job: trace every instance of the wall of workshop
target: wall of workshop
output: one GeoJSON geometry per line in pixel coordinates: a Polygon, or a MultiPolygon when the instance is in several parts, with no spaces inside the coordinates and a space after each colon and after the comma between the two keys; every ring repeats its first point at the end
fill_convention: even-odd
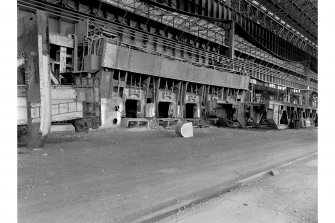
{"type": "MultiPolygon", "coordinates": [[[[173,117],[182,117],[181,114],[180,110],[180,106],[177,105],[176,100],[176,94],[172,92],[168,91],[158,90],[158,98],[157,103],[162,102],[168,102],[170,103],[169,108],[169,113],[172,113],[173,115],[173,117]]],[[[148,115],[147,117],[149,117],[148,115]]]]}
{"type": "MultiPolygon", "coordinates": [[[[185,105],[188,104],[195,104],[196,106],[196,111],[194,113],[194,118],[200,118],[201,108],[200,103],[200,99],[199,95],[188,93],[185,94],[184,102],[185,100],[185,105]]],[[[186,111],[186,109],[184,106],[184,110],[186,111]]]]}
{"type": "Polygon", "coordinates": [[[123,94],[123,100],[124,106],[127,99],[133,100],[137,100],[140,101],[140,107],[137,112],[138,118],[143,118],[145,113],[145,103],[146,105],[145,91],[141,89],[133,88],[125,88],[123,94]]]}
{"type": "MultiPolygon", "coordinates": [[[[66,35],[70,34],[74,34],[76,30],[75,29],[75,23],[72,21],[57,17],[49,14],[48,22],[49,28],[49,32],[54,33],[66,35]]],[[[35,14],[35,12],[25,9],[19,8],[17,16],[19,21],[20,17],[21,18],[35,14]]]]}
{"type": "Polygon", "coordinates": [[[121,119],[126,113],[125,103],[127,99],[136,100],[140,100],[140,107],[137,111],[138,117],[144,118],[146,109],[146,97],[145,92],[143,89],[136,87],[137,88],[126,85],[125,73],[118,73],[121,71],[111,70],[100,70],[98,74],[101,80],[100,88],[102,115],[102,128],[110,128],[117,127],[121,125],[121,119]],[[121,75],[119,80],[118,78],[120,74],[121,75]]]}
{"type": "MultiPolygon", "coordinates": [[[[203,61],[208,64],[208,58],[200,58],[196,56],[197,52],[192,52],[190,53],[183,51],[183,47],[176,49],[162,46],[154,43],[154,37],[149,37],[148,41],[144,42],[138,39],[143,39],[143,34],[135,31],[133,36],[137,38],[132,38],[126,35],[123,35],[123,41],[142,48],[144,44],[148,49],[152,49],[156,51],[169,54],[177,57],[181,57],[185,59],[188,59],[194,62],[203,61]]],[[[124,113],[124,99],[118,95],[115,96],[101,97],[102,121],[103,127],[116,127],[120,125],[121,117],[121,113],[124,113]],[[115,111],[115,106],[119,106],[119,111],[115,111]],[[116,119],[116,125],[112,122],[116,119]]],[[[49,31],[51,32],[65,35],[76,32],[76,27],[74,23],[63,18],[60,18],[50,15],[49,20],[49,31]]],[[[136,22],[127,18],[123,22],[132,27],[140,27],[140,29],[147,30],[150,32],[165,36],[171,39],[174,38],[174,34],[168,30],[161,30],[159,26],[147,26],[137,21],[136,22]]],[[[155,105],[146,105],[150,108],[143,107],[146,103],[145,99],[141,97],[141,113],[144,113],[148,117],[155,114],[155,105]],[[145,110],[152,110],[151,114],[145,110]]],[[[116,19],[120,21],[124,18],[121,16],[115,15],[109,12],[106,12],[106,18],[112,21],[116,19]]],[[[182,111],[177,105],[174,114],[178,117],[183,117],[182,111]]],[[[34,13],[20,9],[18,15],[20,17],[34,13]]],[[[82,4],[80,4],[80,12],[89,11],[89,7],[82,4]]],[[[201,107],[198,101],[197,106],[197,112],[194,117],[200,117],[201,107]]],[[[67,3],[74,6],[74,1],[69,0],[67,3]]],[[[196,42],[195,45],[199,47],[202,43],[196,42]]],[[[190,44],[194,43],[194,40],[190,39],[190,44]]],[[[175,100],[174,101],[172,108],[174,108],[175,100]]],[[[126,87],[123,92],[127,92],[126,87]]],[[[207,48],[210,49],[210,44],[207,48]]],[[[163,39],[158,41],[164,41],[163,39]]]]}
{"type": "Polygon", "coordinates": [[[250,106],[250,118],[252,118],[255,123],[259,123],[261,118],[260,107],[261,106],[254,106],[251,104],[246,105],[249,106],[250,106]]]}
{"type": "Polygon", "coordinates": [[[101,128],[111,128],[120,127],[121,123],[121,119],[125,112],[125,103],[127,99],[135,100],[139,100],[141,103],[140,109],[138,111],[138,117],[144,117],[145,115],[146,103],[144,90],[132,88],[124,88],[122,93],[113,92],[110,98],[105,97],[101,98],[101,103],[102,123],[101,128]],[[117,105],[118,109],[115,109],[117,105]]]}
{"type": "Polygon", "coordinates": [[[106,98],[101,98],[101,124],[100,128],[110,128],[119,127],[121,124],[122,113],[124,112],[124,106],[122,98],[117,96],[118,97],[106,98]],[[116,112],[115,106],[118,106],[118,110],[116,112]]]}
{"type": "MultiPolygon", "coordinates": [[[[278,102],[270,101],[269,104],[269,109],[270,109],[273,111],[269,114],[272,114],[272,116],[267,118],[272,119],[273,119],[274,123],[276,124],[279,129],[280,127],[281,126],[285,126],[282,124],[280,124],[280,120],[281,120],[283,113],[284,115],[283,111],[286,111],[287,113],[287,106],[283,105],[283,104],[278,102]]],[[[288,124],[290,121],[290,117],[288,117],[288,124]]]]}

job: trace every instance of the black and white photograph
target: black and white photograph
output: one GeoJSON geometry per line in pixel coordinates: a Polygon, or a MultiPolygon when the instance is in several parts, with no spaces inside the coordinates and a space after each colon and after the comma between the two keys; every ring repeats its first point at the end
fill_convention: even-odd
{"type": "MultiPolygon", "coordinates": [[[[319,218],[320,210],[319,179],[334,178],[335,169],[319,158],[319,151],[332,150],[333,103],[334,73],[325,70],[323,64],[334,65],[333,48],[334,24],[331,20],[335,4],[321,5],[325,10],[320,12],[318,0],[18,0],[1,2],[4,13],[2,21],[14,30],[2,29],[3,45],[1,60],[8,71],[3,71],[2,94],[9,102],[2,102],[4,124],[0,134],[12,144],[3,144],[3,151],[8,150],[12,158],[3,153],[2,158],[14,168],[10,173],[5,162],[1,174],[5,185],[11,180],[13,195],[4,192],[5,203],[2,212],[13,209],[1,222],[40,223],[303,223],[332,222],[331,218],[319,218]],[[327,54],[319,60],[319,42],[327,54]],[[320,14],[328,14],[327,22],[318,22],[320,14]],[[322,25],[326,39],[319,35],[318,24],[322,25]],[[319,67],[324,84],[319,85],[319,67]],[[330,141],[319,146],[322,137],[330,141]],[[3,59],[13,58],[13,63],[5,63],[3,59]],[[329,129],[319,132],[325,124],[329,129]]],[[[334,200],[326,187],[321,194],[327,201],[334,200]]],[[[329,181],[326,185],[333,190],[335,184],[329,181]]],[[[331,161],[335,154],[323,155],[331,161]]]]}

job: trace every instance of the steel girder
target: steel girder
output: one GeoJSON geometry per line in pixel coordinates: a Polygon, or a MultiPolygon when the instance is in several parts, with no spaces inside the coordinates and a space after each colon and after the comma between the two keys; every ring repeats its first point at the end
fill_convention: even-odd
{"type": "Polygon", "coordinates": [[[317,3],[318,2],[314,3],[309,0],[256,0],[261,4],[265,6],[268,10],[272,12],[276,15],[280,16],[280,18],[284,20],[305,36],[315,43],[317,43],[318,23],[317,3]]]}
{"type": "MultiPolygon", "coordinates": [[[[221,45],[225,45],[224,41],[225,37],[225,31],[222,27],[221,23],[210,22],[203,19],[174,12],[169,12],[169,10],[157,7],[152,7],[139,0],[105,0],[110,4],[133,12],[161,23],[167,27],[169,26],[181,30],[186,33],[190,33],[194,35],[219,44],[221,45]],[[142,10],[135,10],[135,8],[141,8],[142,10]],[[140,7],[141,5],[145,7],[140,7]],[[150,13],[146,12],[150,11],[150,13]]],[[[263,60],[299,73],[303,73],[302,65],[286,62],[275,57],[263,50],[259,48],[237,35],[235,35],[235,44],[237,57],[242,53],[248,56],[247,57],[263,60]]]]}
{"type": "MultiPolygon", "coordinates": [[[[272,32],[259,35],[258,38],[264,37],[263,40],[259,39],[259,41],[262,45],[267,44],[266,41],[271,41],[269,42],[276,46],[268,47],[272,51],[274,50],[275,54],[277,54],[278,47],[277,45],[282,46],[284,43],[284,48],[290,51],[295,50],[289,45],[291,44],[304,51],[309,53],[313,57],[317,57],[317,51],[316,44],[311,41],[307,40],[305,37],[283,21],[277,15],[277,14],[265,8],[261,5],[259,3],[255,4],[255,1],[247,0],[232,0],[232,7],[240,12],[240,13],[254,21],[259,25],[267,29],[272,32]],[[290,43],[288,45],[280,39],[282,39],[290,43]],[[280,37],[277,41],[277,36],[280,37]],[[275,37],[272,35],[275,34],[275,37]]],[[[248,26],[249,22],[239,22],[249,33],[256,29],[256,33],[258,28],[250,28],[248,26]]],[[[258,2],[265,2],[265,0],[261,0],[258,2]]],[[[279,50],[282,51],[283,50],[279,46],[279,50]]],[[[290,56],[285,58],[290,60],[290,56]]],[[[260,31],[260,33],[264,33],[264,31],[260,31]]],[[[284,55],[286,54],[284,51],[284,55]]],[[[307,57],[305,57],[308,61],[307,57]]]]}
{"type": "Polygon", "coordinates": [[[292,27],[287,24],[278,17],[260,5],[257,5],[248,0],[228,0],[224,1],[208,0],[184,0],[178,1],[174,0],[170,1],[148,0],[141,0],[149,4],[153,4],[157,6],[174,8],[177,10],[203,17],[207,17],[211,21],[215,21],[229,19],[233,19],[237,24],[236,29],[236,33],[244,37],[258,47],[278,57],[286,60],[303,62],[311,60],[316,72],[317,60],[317,49],[314,43],[308,39],[292,27]]]}
{"type": "MultiPolygon", "coordinates": [[[[194,26],[207,27],[211,30],[200,31],[204,34],[207,33],[207,40],[209,36],[210,41],[216,42],[217,38],[215,36],[222,33],[222,29],[219,26],[213,27],[211,23],[202,19],[194,18],[176,13],[170,12],[153,7],[148,7],[139,1],[129,0],[120,0],[120,5],[117,4],[118,0],[114,0],[116,6],[124,9],[119,12],[119,16],[124,18],[127,14],[124,10],[129,10],[128,14],[134,12],[144,17],[148,16],[148,20],[151,19],[156,20],[164,25],[172,27],[171,23],[174,17],[176,27],[179,25],[185,30],[192,25],[194,26]],[[209,31],[214,33],[208,35],[209,31]],[[150,10],[150,16],[147,14],[150,10]],[[187,26],[180,25],[182,24],[187,26]]],[[[115,26],[119,27],[122,33],[124,29],[122,26],[127,26],[127,23],[122,21],[116,21],[118,17],[109,17],[102,11],[99,12],[96,7],[93,7],[89,10],[96,13],[89,13],[85,10],[86,4],[83,10],[79,11],[79,5],[75,8],[71,5],[61,6],[35,0],[26,1],[20,0],[17,4],[27,8],[36,9],[36,7],[48,11],[51,15],[60,16],[60,17],[79,22],[83,19],[89,18],[98,23],[102,22],[105,25],[98,27],[108,27],[110,24],[112,32],[116,31],[115,26]]],[[[252,70],[257,66],[261,68],[259,72],[265,72],[268,76],[278,72],[287,77],[291,87],[304,89],[305,88],[300,86],[307,86],[305,82],[294,77],[288,74],[285,68],[300,73],[295,66],[302,64],[290,63],[286,63],[283,61],[279,61],[274,64],[275,60],[270,62],[271,56],[266,59],[261,51],[256,47],[252,47],[252,45],[241,38],[239,41],[242,45],[246,45],[246,48],[253,48],[250,52],[255,51],[258,56],[253,55],[249,58],[253,61],[254,60],[263,61],[262,64],[254,64],[250,65],[247,60],[235,59],[230,61],[233,67],[241,68],[252,70]],[[277,67],[273,69],[276,65],[277,67]]],[[[185,31],[196,35],[196,29],[190,28],[192,29],[185,31]]],[[[228,59],[217,53],[213,53],[224,60],[228,59]]],[[[146,31],[138,31],[143,33],[143,39],[144,37],[146,31]]],[[[212,54],[205,50],[204,54],[212,54]]],[[[202,51],[202,47],[196,50],[198,51],[202,51]]],[[[128,29],[132,30],[135,28],[128,27],[128,29]]],[[[162,41],[166,44],[167,39],[162,41]]],[[[72,4],[78,2],[73,0],[72,4]]],[[[83,4],[82,0],[79,4],[83,4]]],[[[142,30],[138,26],[137,29],[142,30]]],[[[239,49],[243,52],[242,48],[239,49]]]]}

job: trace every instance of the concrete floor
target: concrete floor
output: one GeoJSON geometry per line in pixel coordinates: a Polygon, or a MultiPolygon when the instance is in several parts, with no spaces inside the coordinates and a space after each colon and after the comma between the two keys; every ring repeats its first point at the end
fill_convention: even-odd
{"type": "Polygon", "coordinates": [[[18,222],[129,222],[151,212],[157,211],[167,206],[193,199],[207,192],[219,187],[224,187],[239,179],[272,166],[317,150],[317,129],[284,130],[280,131],[268,130],[241,130],[213,128],[207,129],[195,129],[194,138],[185,139],[176,137],[174,131],[162,130],[142,130],[138,129],[104,130],[93,131],[87,134],[81,134],[68,132],[51,134],[44,148],[34,150],[19,148],[18,157],[18,222]]]}
{"type": "Polygon", "coordinates": [[[217,198],[180,212],[161,221],[158,223],[202,223],[206,222],[217,223],[225,222],[230,223],[243,223],[247,222],[254,223],[314,223],[318,222],[318,201],[317,190],[318,186],[317,179],[317,158],[314,156],[308,160],[292,165],[292,166],[279,169],[279,175],[269,176],[255,182],[252,182],[217,198]]]}

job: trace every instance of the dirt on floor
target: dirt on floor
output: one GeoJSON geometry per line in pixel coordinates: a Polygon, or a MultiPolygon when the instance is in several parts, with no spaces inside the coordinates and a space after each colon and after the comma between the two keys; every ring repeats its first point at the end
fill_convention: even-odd
{"type": "Polygon", "coordinates": [[[106,129],[91,131],[87,134],[70,132],[54,133],[50,135],[44,148],[29,149],[25,148],[18,148],[18,222],[71,222],[130,222],[148,213],[157,211],[166,206],[194,199],[216,188],[224,187],[237,180],[268,167],[317,151],[317,129],[283,130],[253,130],[216,128],[194,129],[194,137],[188,139],[177,137],[173,130],[159,130],[137,129],[106,129]]]}
{"type": "Polygon", "coordinates": [[[317,169],[317,158],[315,157],[278,170],[274,176],[268,176],[260,180],[245,185],[221,196],[178,213],[159,222],[161,223],[202,223],[206,222],[217,223],[270,223],[314,223],[318,222],[317,169]]]}

